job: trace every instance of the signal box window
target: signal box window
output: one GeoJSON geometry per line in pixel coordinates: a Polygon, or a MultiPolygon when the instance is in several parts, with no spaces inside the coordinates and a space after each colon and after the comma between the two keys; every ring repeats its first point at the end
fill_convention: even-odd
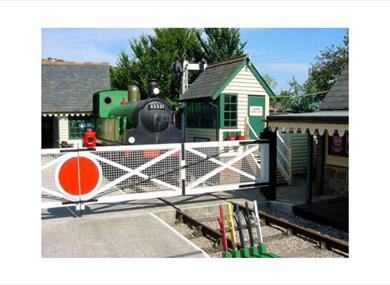
{"type": "Polygon", "coordinates": [[[224,127],[237,127],[237,95],[228,94],[224,94],[224,127]]]}
{"type": "Polygon", "coordinates": [[[186,113],[187,119],[187,127],[194,128],[216,128],[216,109],[208,103],[210,102],[205,100],[204,101],[188,102],[186,110],[187,114],[186,113]]]}

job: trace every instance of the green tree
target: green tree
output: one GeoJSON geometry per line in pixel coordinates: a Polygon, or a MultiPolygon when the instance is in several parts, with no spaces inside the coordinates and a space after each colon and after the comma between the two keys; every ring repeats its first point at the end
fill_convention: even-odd
{"type": "Polygon", "coordinates": [[[341,46],[334,46],[328,47],[321,51],[320,54],[315,57],[315,62],[311,64],[308,79],[303,84],[299,84],[294,77],[289,83],[289,90],[283,90],[278,99],[285,110],[289,110],[295,112],[311,112],[317,109],[321,101],[339,76],[344,68],[348,65],[349,57],[349,47],[348,32],[344,37],[343,42],[341,46]]]}
{"type": "MultiPolygon", "coordinates": [[[[158,81],[161,92],[161,96],[165,98],[173,107],[177,106],[177,100],[180,94],[180,86],[181,79],[180,75],[172,73],[172,63],[179,59],[186,59],[190,61],[197,62],[201,60],[202,56],[202,50],[197,38],[195,29],[177,28],[171,28],[169,29],[154,29],[155,35],[142,35],[137,39],[130,41],[130,46],[133,56],[130,60],[123,51],[118,58],[117,67],[113,67],[113,87],[122,88],[130,83],[135,84],[140,88],[142,98],[146,98],[149,80],[153,78],[158,81]]],[[[194,76],[194,74],[189,75],[194,76]]]]}
{"type": "Polygon", "coordinates": [[[115,87],[119,89],[127,89],[127,86],[135,83],[133,79],[132,78],[132,66],[133,64],[128,55],[123,51],[122,50],[117,59],[116,67],[110,67],[110,72],[111,86],[115,87]]]}
{"type": "MultiPolygon", "coordinates": [[[[161,94],[174,108],[178,106],[177,99],[179,98],[181,90],[181,74],[175,74],[172,70],[172,63],[176,61],[185,59],[191,62],[199,62],[203,60],[210,62],[225,60],[232,57],[244,55],[243,49],[246,43],[241,43],[239,29],[209,29],[167,28],[165,29],[154,29],[155,35],[142,35],[137,39],[132,40],[129,42],[132,55],[131,59],[123,50],[119,55],[116,66],[112,68],[111,78],[112,86],[123,89],[129,84],[136,84],[140,89],[142,98],[146,97],[149,80],[153,78],[157,80],[160,86],[161,94]],[[201,37],[204,33],[204,39],[201,37]]],[[[191,82],[198,76],[199,72],[189,72],[189,82],[191,82]]]]}
{"type": "Polygon", "coordinates": [[[197,36],[203,50],[204,58],[207,62],[212,63],[225,60],[234,57],[245,55],[244,49],[246,42],[241,42],[240,33],[238,28],[204,28],[202,32],[198,31],[197,36]],[[205,37],[202,36],[204,32],[205,37]]]}
{"type": "Polygon", "coordinates": [[[320,54],[315,57],[315,62],[311,66],[309,70],[309,76],[305,84],[305,88],[312,88],[315,92],[328,91],[334,83],[343,70],[348,64],[349,58],[349,43],[348,32],[344,37],[342,46],[334,46],[328,47],[321,51],[320,50],[320,54]]]}
{"type": "Polygon", "coordinates": [[[281,92],[278,98],[279,101],[283,107],[283,109],[298,113],[301,112],[313,112],[318,108],[320,101],[318,100],[318,96],[314,95],[314,93],[307,93],[305,88],[305,84],[299,84],[297,80],[293,77],[289,82],[289,89],[281,92]]]}
{"type": "MultiPolygon", "coordinates": [[[[278,85],[277,81],[268,74],[266,74],[262,75],[263,78],[267,84],[275,94],[276,96],[276,90],[278,85]]],[[[276,107],[277,107],[278,99],[278,97],[274,98],[272,97],[271,96],[270,101],[271,106],[276,107]]]]}
{"type": "Polygon", "coordinates": [[[263,77],[263,78],[267,84],[271,89],[273,92],[277,92],[276,91],[278,85],[277,81],[268,74],[265,74],[261,76],[263,77]]]}

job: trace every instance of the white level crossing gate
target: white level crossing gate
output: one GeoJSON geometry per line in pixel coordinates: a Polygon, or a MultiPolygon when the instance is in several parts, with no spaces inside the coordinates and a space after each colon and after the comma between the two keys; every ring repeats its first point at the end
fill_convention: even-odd
{"type": "Polygon", "coordinates": [[[42,176],[41,186],[42,208],[50,208],[77,205],[81,210],[85,204],[104,203],[114,203],[132,200],[176,196],[189,194],[193,195],[211,192],[246,189],[269,183],[269,148],[268,141],[242,141],[208,142],[177,144],[101,147],[94,149],[58,149],[42,150],[41,154],[42,164],[41,168],[42,176]]]}

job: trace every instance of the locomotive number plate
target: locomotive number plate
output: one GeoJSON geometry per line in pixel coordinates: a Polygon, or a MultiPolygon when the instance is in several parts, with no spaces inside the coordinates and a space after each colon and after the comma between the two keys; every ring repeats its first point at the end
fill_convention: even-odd
{"type": "Polygon", "coordinates": [[[164,104],[152,103],[154,104],[149,104],[148,106],[148,110],[165,110],[165,106],[164,104]]]}

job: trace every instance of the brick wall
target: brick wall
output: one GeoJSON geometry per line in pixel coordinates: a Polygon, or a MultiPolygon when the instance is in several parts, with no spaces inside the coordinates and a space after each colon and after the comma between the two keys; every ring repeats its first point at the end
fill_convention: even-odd
{"type": "Polygon", "coordinates": [[[325,165],[324,168],[324,194],[338,194],[347,197],[348,195],[348,176],[349,172],[348,168],[329,165],[325,165]]]}

